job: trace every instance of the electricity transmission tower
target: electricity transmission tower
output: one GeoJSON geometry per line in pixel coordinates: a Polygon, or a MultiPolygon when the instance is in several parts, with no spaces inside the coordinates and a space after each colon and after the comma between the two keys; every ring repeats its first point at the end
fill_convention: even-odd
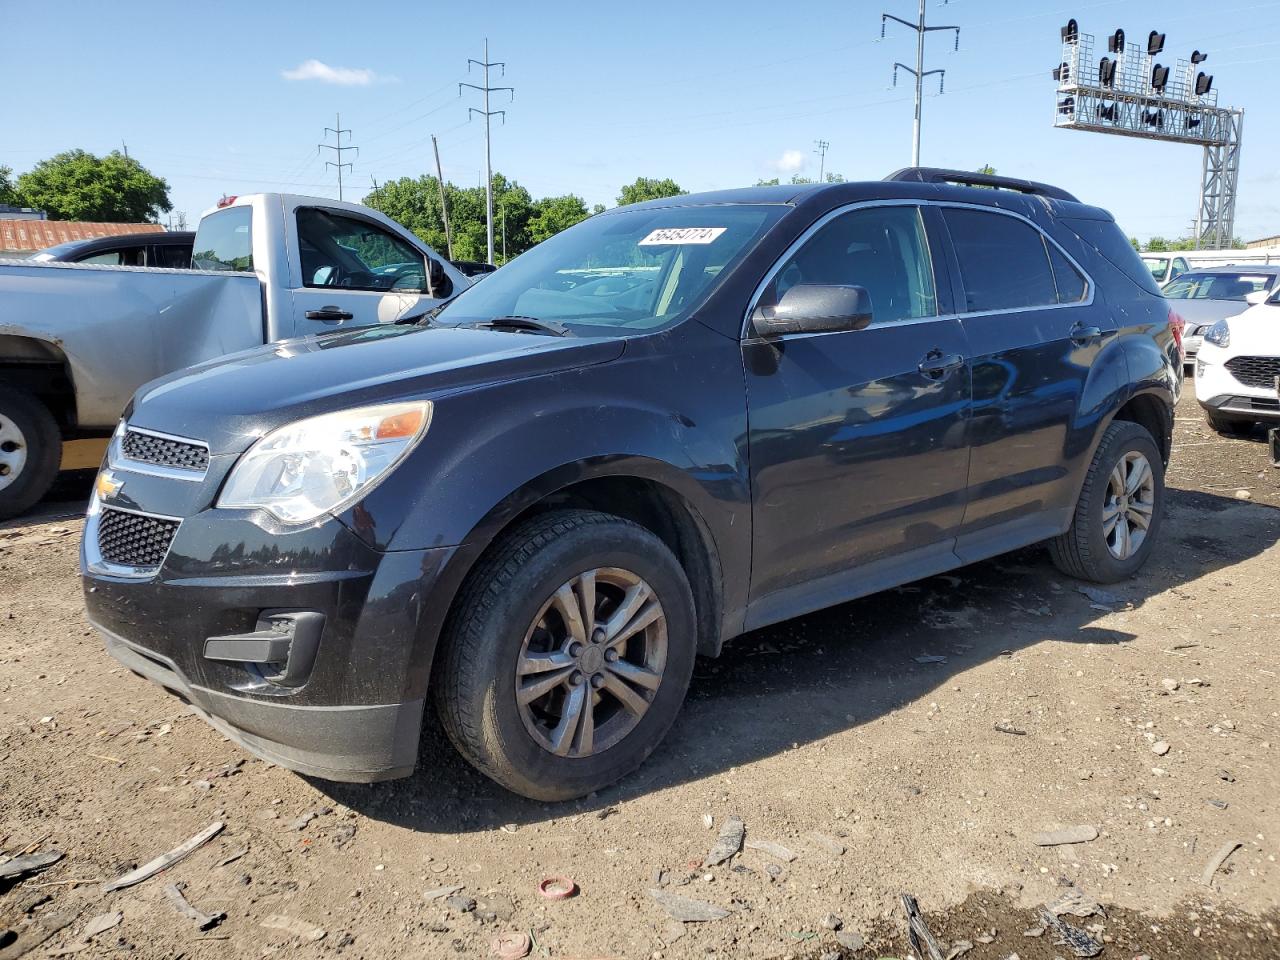
{"type": "Polygon", "coordinates": [[[487,37],[485,43],[485,57],[483,61],[468,59],[468,73],[473,65],[483,68],[484,86],[459,82],[459,96],[464,87],[479,91],[483,94],[483,110],[473,107],[469,108],[468,119],[474,114],[483,115],[485,124],[486,173],[486,206],[487,262],[493,263],[495,258],[493,215],[491,144],[490,120],[493,115],[501,115],[505,124],[505,110],[490,110],[490,94],[497,92],[509,92],[514,99],[514,87],[490,87],[489,78],[490,67],[500,68],[501,75],[505,76],[505,62],[492,62],[488,60],[489,52],[487,37]]]}
{"type": "Polygon", "coordinates": [[[335,151],[338,161],[326,161],[325,165],[336,167],[338,180],[339,200],[343,200],[343,168],[352,169],[352,162],[343,162],[343,152],[348,151],[354,151],[358,157],[358,147],[350,145],[342,147],[342,138],[344,134],[350,139],[351,129],[341,129],[340,114],[336,114],[336,128],[325,128],[326,137],[329,132],[335,133],[336,146],[323,143],[317,145],[318,150],[329,149],[335,151]]]}
{"type": "Polygon", "coordinates": [[[958,50],[960,28],[954,25],[944,26],[926,26],[926,0],[919,0],[918,19],[915,23],[887,13],[882,14],[881,40],[885,37],[886,21],[892,20],[915,31],[917,35],[916,65],[914,69],[899,62],[894,62],[893,85],[897,85],[898,70],[901,69],[913,75],[915,83],[912,166],[920,166],[921,113],[922,107],[922,82],[925,77],[933,74],[939,75],[939,95],[943,92],[945,69],[924,70],[924,50],[926,34],[930,32],[951,30],[955,31],[955,49],[958,50]]]}
{"type": "Polygon", "coordinates": [[[825,159],[826,153],[830,143],[822,139],[814,141],[816,146],[815,152],[819,154],[820,160],[818,183],[824,183],[825,159]]]}

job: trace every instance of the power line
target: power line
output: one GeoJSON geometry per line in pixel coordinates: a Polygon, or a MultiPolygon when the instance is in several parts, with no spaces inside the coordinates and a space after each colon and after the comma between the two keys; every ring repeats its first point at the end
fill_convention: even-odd
{"type": "Polygon", "coordinates": [[[479,91],[483,94],[484,110],[470,107],[468,117],[478,114],[484,117],[485,128],[486,178],[486,208],[487,262],[493,263],[495,259],[493,217],[491,143],[490,120],[493,115],[501,115],[505,124],[505,110],[490,111],[490,94],[496,92],[509,92],[514,99],[514,87],[491,87],[489,81],[489,72],[492,67],[499,67],[502,75],[505,76],[505,62],[492,62],[488,60],[489,52],[487,37],[485,43],[485,61],[468,60],[468,73],[473,65],[482,67],[484,75],[484,86],[459,82],[459,95],[464,87],[479,91]]]}
{"type": "Polygon", "coordinates": [[[913,75],[915,83],[912,162],[912,166],[918,167],[920,163],[922,85],[924,77],[935,74],[939,76],[939,93],[942,93],[945,74],[945,69],[924,70],[924,50],[926,34],[933,31],[955,30],[955,49],[958,49],[960,27],[956,26],[926,26],[926,0],[919,0],[918,20],[914,23],[887,13],[882,14],[881,39],[885,34],[886,21],[892,20],[917,32],[916,67],[912,68],[899,62],[894,62],[893,85],[897,86],[897,71],[901,69],[913,75]]]}
{"type": "Polygon", "coordinates": [[[814,142],[816,147],[814,152],[818,153],[820,158],[820,163],[818,180],[819,184],[824,182],[825,160],[826,153],[829,145],[827,141],[819,139],[814,142]]]}
{"type": "Polygon", "coordinates": [[[335,134],[336,146],[323,143],[317,145],[317,152],[323,149],[329,149],[335,151],[338,161],[325,161],[326,169],[331,166],[336,167],[338,183],[339,200],[343,200],[343,179],[342,174],[343,168],[353,169],[353,164],[342,160],[344,151],[355,150],[357,157],[360,149],[354,145],[342,146],[342,137],[345,133],[349,139],[352,130],[341,128],[340,114],[336,114],[336,128],[325,128],[326,135],[331,132],[335,134]]]}

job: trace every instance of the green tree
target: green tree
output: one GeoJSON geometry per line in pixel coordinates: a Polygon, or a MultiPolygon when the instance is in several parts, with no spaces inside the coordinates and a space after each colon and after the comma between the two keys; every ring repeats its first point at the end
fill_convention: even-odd
{"type": "Polygon", "coordinates": [[[9,166],[0,165],[0,204],[22,205],[21,199],[13,180],[13,171],[9,166]]]}
{"type": "Polygon", "coordinates": [[[529,235],[532,243],[537,244],[587,218],[588,213],[584,200],[576,195],[570,194],[564,196],[544,198],[535,202],[532,216],[529,222],[529,235]]]}
{"type": "Polygon", "coordinates": [[[1152,236],[1145,247],[1148,252],[1166,252],[1170,249],[1168,241],[1164,238],[1160,236],[1152,236]]]}
{"type": "Polygon", "coordinates": [[[114,222],[156,221],[161,213],[172,209],[167,182],[151,173],[135,159],[126,157],[117,150],[102,158],[76,148],[40,162],[30,171],[18,177],[17,188],[25,204],[45,210],[51,219],[114,222]]]}
{"type": "Polygon", "coordinates": [[[989,164],[985,164],[976,171],[981,174],[994,176],[997,173],[996,168],[989,164]]]}
{"type": "Polygon", "coordinates": [[[638,177],[633,183],[623,186],[617,199],[618,205],[622,206],[649,200],[681,195],[686,192],[673,180],[669,178],[660,180],[646,177],[638,177]]]}

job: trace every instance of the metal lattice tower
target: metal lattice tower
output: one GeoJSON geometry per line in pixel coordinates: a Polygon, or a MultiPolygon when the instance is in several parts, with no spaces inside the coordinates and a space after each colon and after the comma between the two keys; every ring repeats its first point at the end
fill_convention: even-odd
{"type": "Polygon", "coordinates": [[[338,161],[326,161],[326,168],[333,165],[337,170],[339,200],[343,200],[343,180],[342,173],[344,168],[352,170],[354,165],[350,162],[344,162],[342,158],[345,151],[354,151],[358,157],[359,148],[355,146],[342,146],[342,138],[344,134],[350,139],[352,130],[341,128],[340,114],[336,114],[336,128],[325,128],[325,134],[334,133],[337,146],[324,143],[317,145],[318,152],[324,149],[334,150],[338,161]]]}
{"type": "Polygon", "coordinates": [[[1158,54],[1150,54],[1142,44],[1122,42],[1122,48],[1096,59],[1093,35],[1070,31],[1066,28],[1059,66],[1054,72],[1058,82],[1054,126],[1160,141],[1200,145],[1203,150],[1202,178],[1196,225],[1197,248],[1223,249],[1233,242],[1243,116],[1242,110],[1218,106],[1216,90],[1197,91],[1198,65],[1205,55],[1193,54],[1192,60],[1179,60],[1169,69],[1163,86],[1153,85],[1158,54]],[[1114,65],[1114,77],[1104,78],[1103,68],[1109,63],[1114,65]]]}
{"type": "Polygon", "coordinates": [[[915,91],[914,104],[912,166],[919,167],[922,117],[922,83],[926,76],[939,75],[939,95],[943,92],[945,69],[924,70],[924,50],[926,34],[930,32],[951,30],[955,32],[955,49],[958,50],[960,28],[956,26],[928,26],[925,21],[926,11],[926,0],[919,0],[918,21],[912,22],[887,13],[882,14],[881,40],[885,38],[886,22],[891,20],[917,32],[916,67],[911,67],[895,61],[893,72],[893,86],[897,85],[898,69],[913,74],[915,91]]]}
{"type": "Polygon", "coordinates": [[[491,67],[498,67],[505,76],[505,62],[492,62],[488,60],[489,50],[487,37],[485,43],[485,59],[481,61],[468,59],[468,73],[473,65],[483,68],[484,86],[467,83],[459,83],[459,95],[464,87],[483,92],[484,110],[473,107],[469,107],[468,118],[476,114],[483,116],[485,124],[486,178],[486,225],[488,262],[492,264],[495,260],[492,183],[491,138],[490,120],[493,115],[500,115],[505,123],[505,110],[490,110],[490,94],[496,92],[509,92],[514,98],[514,87],[492,87],[489,83],[489,72],[491,67]]]}

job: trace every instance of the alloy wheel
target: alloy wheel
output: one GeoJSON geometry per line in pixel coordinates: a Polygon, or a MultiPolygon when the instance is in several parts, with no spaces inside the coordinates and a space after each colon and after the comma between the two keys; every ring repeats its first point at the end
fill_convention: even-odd
{"type": "Polygon", "coordinates": [[[1155,507],[1155,478],[1150,463],[1141,452],[1132,451],[1125,454],[1114,468],[1110,476],[1102,513],[1103,531],[1109,552],[1118,560],[1125,560],[1132,556],[1141,548],[1151,524],[1155,507]]]}
{"type": "Polygon", "coordinates": [[[26,439],[16,423],[0,412],[0,490],[4,489],[16,481],[26,464],[28,449],[26,439]]]}
{"type": "Polygon", "coordinates": [[[592,569],[567,581],[544,603],[526,633],[516,665],[515,697],[524,726],[538,744],[554,755],[582,759],[603,752],[627,736],[647,713],[662,683],[668,648],[666,615],[656,593],[646,581],[631,571],[613,567],[592,569]]]}

